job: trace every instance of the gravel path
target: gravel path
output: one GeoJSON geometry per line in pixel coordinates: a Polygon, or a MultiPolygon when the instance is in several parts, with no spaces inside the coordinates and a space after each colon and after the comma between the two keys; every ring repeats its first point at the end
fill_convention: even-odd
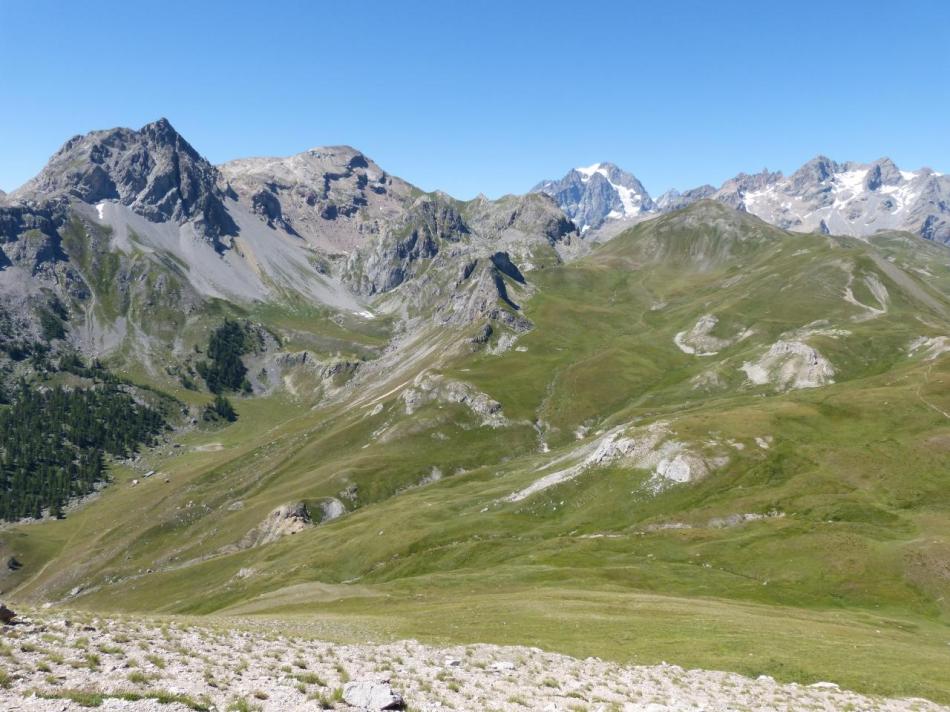
{"type": "Polygon", "coordinates": [[[591,658],[581,660],[532,648],[477,645],[437,648],[409,641],[377,645],[340,645],[297,637],[249,623],[249,629],[227,629],[219,621],[195,626],[181,621],[167,624],[89,618],[72,613],[36,616],[18,625],[3,627],[0,666],[0,709],[32,711],[71,710],[98,703],[97,709],[175,712],[192,709],[287,710],[352,709],[343,698],[361,681],[386,689],[385,680],[404,700],[408,710],[525,710],[626,712],[760,710],[913,710],[924,712],[949,709],[924,700],[871,698],[842,690],[827,682],[813,685],[779,684],[767,677],[753,679],[730,673],[684,669],[673,665],[623,666],[591,658]]]}

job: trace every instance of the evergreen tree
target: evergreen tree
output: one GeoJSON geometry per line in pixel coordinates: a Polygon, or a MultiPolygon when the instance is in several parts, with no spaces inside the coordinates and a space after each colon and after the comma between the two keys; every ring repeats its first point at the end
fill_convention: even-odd
{"type": "Polygon", "coordinates": [[[251,386],[246,377],[247,369],[244,365],[241,357],[251,349],[251,340],[246,327],[235,321],[227,320],[211,334],[207,351],[208,359],[197,363],[196,368],[212,393],[218,394],[228,391],[238,391],[251,392],[251,386]]]}
{"type": "Polygon", "coordinates": [[[112,382],[98,387],[68,390],[60,387],[39,391],[21,380],[12,396],[10,406],[0,407],[0,518],[7,520],[41,516],[45,508],[55,517],[62,516],[65,505],[70,499],[90,493],[107,478],[104,453],[126,458],[144,444],[149,445],[166,426],[162,413],[138,402],[112,382]]]}
{"type": "Polygon", "coordinates": [[[207,405],[203,414],[203,420],[212,422],[221,419],[231,422],[237,421],[237,413],[228,399],[219,394],[215,398],[213,402],[207,405]]]}

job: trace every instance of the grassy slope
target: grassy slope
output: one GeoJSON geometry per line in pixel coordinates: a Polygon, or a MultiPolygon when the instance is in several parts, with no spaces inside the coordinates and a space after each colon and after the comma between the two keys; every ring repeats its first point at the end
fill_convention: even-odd
{"type": "MultiPolygon", "coordinates": [[[[950,699],[948,466],[950,357],[926,362],[905,352],[913,337],[946,333],[946,250],[924,257],[927,280],[910,268],[922,255],[896,237],[881,237],[881,251],[912,276],[912,289],[880,269],[867,245],[853,240],[787,235],[741,215],[693,211],[640,225],[578,263],[532,274],[538,293],[524,308],[537,327],[504,355],[474,354],[442,366],[447,375],[472,383],[503,403],[510,428],[485,429],[460,405],[430,404],[408,418],[397,392],[382,398],[383,412],[340,405],[320,408],[283,396],[243,401],[240,422],[221,431],[186,435],[181,455],[154,463],[164,474],[133,489],[119,470],[118,485],[65,520],[5,529],[2,541],[28,565],[3,583],[24,600],[58,595],[81,582],[90,588],[75,604],[101,609],[193,613],[278,614],[288,619],[344,620],[370,635],[520,643],[644,662],[667,661],[810,681],[824,677],[864,690],[950,699]],[[617,467],[595,470],[514,505],[498,500],[537,478],[536,469],[575,446],[577,427],[598,428],[667,418],[681,438],[699,442],[711,436],[740,442],[728,465],[701,482],[645,497],[639,488],[649,473],[617,467]],[[780,335],[820,319],[850,335],[808,339],[836,366],[836,386],[785,393],[745,384],[739,365],[759,357],[780,335]],[[361,509],[341,519],[259,549],[222,553],[279,503],[334,495],[356,483],[361,509]],[[727,338],[748,327],[754,335],[707,358],[677,350],[672,337],[709,312],[720,319],[713,334],[727,338]],[[875,318],[841,298],[849,270],[855,275],[854,297],[874,305],[861,277],[876,274],[890,293],[887,313],[875,318]],[[727,528],[709,526],[713,517],[774,511],[786,515],[727,528]],[[711,370],[720,385],[697,389],[691,379],[711,370]],[[412,489],[434,466],[451,477],[412,489]],[[767,451],[754,444],[763,435],[775,438],[767,451]],[[549,455],[538,452],[539,436],[553,449],[549,455]],[[673,522],[690,528],[654,529],[673,522]]],[[[303,345],[349,341],[375,347],[379,335],[307,334],[307,316],[281,317],[303,345]]]]}

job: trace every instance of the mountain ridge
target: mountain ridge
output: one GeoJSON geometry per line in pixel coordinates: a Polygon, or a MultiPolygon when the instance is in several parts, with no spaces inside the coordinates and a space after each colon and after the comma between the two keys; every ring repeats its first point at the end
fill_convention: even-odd
{"type": "MultiPolygon", "coordinates": [[[[620,170],[601,163],[576,172],[570,184],[600,196],[602,208],[631,210],[611,241],[578,229],[550,196],[535,193],[466,201],[413,187],[350,147],[315,148],[292,157],[248,159],[208,168],[169,136],[157,146],[145,131],[76,141],[31,197],[0,205],[0,399],[27,405],[32,393],[94,391],[156,396],[168,420],[154,439],[105,458],[93,495],[43,509],[44,481],[65,485],[74,474],[60,424],[83,426],[83,414],[30,428],[38,455],[56,448],[56,462],[42,462],[11,521],[0,528],[0,584],[16,604],[134,613],[305,616],[334,625],[365,624],[381,635],[438,636],[462,643],[484,636],[581,653],[731,669],[797,681],[832,680],[867,691],[950,699],[947,467],[950,347],[950,247],[896,229],[859,237],[784,229],[700,190],[681,209],[662,211],[620,170]],[[213,233],[202,207],[219,203],[237,229],[213,233]]],[[[834,180],[879,193],[907,182],[883,162],[874,173],[824,159],[797,177],[794,190],[818,200],[846,199],[834,180]]],[[[732,192],[741,199],[792,179],[768,173],[738,177],[732,192]]],[[[0,456],[0,488],[24,487],[24,451],[15,464],[0,456]]]]}
{"type": "Polygon", "coordinates": [[[685,206],[695,201],[710,198],[755,214],[780,227],[797,231],[816,231],[865,237],[881,230],[905,230],[938,242],[950,242],[950,178],[928,168],[903,172],[887,157],[868,163],[836,162],[820,154],[786,177],[782,172],[740,173],[716,187],[708,184],[684,191],[669,190],[654,201],[638,181],[642,197],[642,208],[636,211],[618,211],[612,207],[621,197],[616,187],[595,186],[597,194],[577,181],[585,169],[572,169],[561,181],[543,181],[531,189],[552,195],[578,226],[593,230],[595,239],[608,239],[625,225],[685,206]]]}

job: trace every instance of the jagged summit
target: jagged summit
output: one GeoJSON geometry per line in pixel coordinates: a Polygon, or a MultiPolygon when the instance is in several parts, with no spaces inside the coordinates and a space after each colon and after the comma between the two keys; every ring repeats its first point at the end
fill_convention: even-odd
{"type": "Polygon", "coordinates": [[[577,250],[574,227],[550,197],[533,194],[465,202],[440,191],[426,192],[390,174],[352,146],[316,147],[291,156],[245,158],[213,166],[163,118],[137,129],[119,128],[92,132],[69,139],[36,177],[0,204],[0,288],[24,303],[17,309],[28,317],[10,333],[36,338],[46,309],[75,312],[69,338],[80,351],[101,355],[115,351],[133,337],[141,350],[161,320],[141,318],[158,303],[180,315],[201,311],[210,299],[245,305],[302,303],[371,319],[379,312],[421,315],[447,323],[465,324],[498,318],[523,329],[522,322],[497,305],[512,298],[493,264],[501,253],[518,270],[559,263],[577,250]],[[471,265],[479,265],[472,279],[458,280],[456,276],[471,265]]]}
{"type": "Polygon", "coordinates": [[[589,166],[572,169],[563,179],[543,181],[531,190],[552,196],[583,233],[597,229],[609,220],[635,220],[655,211],[654,203],[640,181],[633,175],[608,162],[601,162],[589,166]]]}
{"type": "Polygon", "coordinates": [[[778,174],[758,185],[739,186],[733,193],[737,206],[783,228],[799,231],[818,231],[865,237],[882,230],[906,230],[940,242],[950,242],[950,180],[929,170],[903,171],[890,159],[882,158],[867,164],[852,162],[839,163],[824,156],[816,156],[786,179],[778,174]]]}
{"type": "Polygon", "coordinates": [[[756,174],[740,173],[717,188],[708,184],[684,191],[670,190],[652,202],[639,181],[608,162],[571,170],[563,180],[541,182],[534,190],[550,194],[581,229],[602,239],[618,232],[630,218],[642,219],[682,208],[697,201],[711,198],[755,215],[782,228],[803,232],[818,231],[865,237],[882,230],[905,230],[939,242],[950,242],[950,178],[927,168],[911,171],[902,170],[891,159],[884,157],[870,163],[838,162],[824,155],[817,155],[787,177],[781,172],[764,169],[756,174]],[[641,196],[636,204],[624,199],[624,191],[641,196]]]}
{"type": "Polygon", "coordinates": [[[195,222],[199,232],[212,239],[236,234],[237,228],[224,206],[225,192],[218,185],[218,171],[178,133],[167,119],[162,118],[137,130],[122,128],[95,131],[69,139],[36,177],[10,195],[10,201],[36,203],[64,197],[92,204],[114,200],[153,222],[195,222]]]}

